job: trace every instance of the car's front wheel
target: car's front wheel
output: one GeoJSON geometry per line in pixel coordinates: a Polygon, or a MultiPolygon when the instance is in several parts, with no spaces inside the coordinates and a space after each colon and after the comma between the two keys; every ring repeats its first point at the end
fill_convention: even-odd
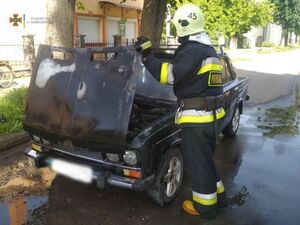
{"type": "Polygon", "coordinates": [[[240,111],[238,106],[235,107],[237,108],[235,108],[233,116],[230,122],[225,128],[222,132],[225,137],[231,137],[235,136],[239,127],[240,121],[240,111]]]}
{"type": "Polygon", "coordinates": [[[176,198],[181,186],[183,175],[183,161],[181,152],[179,148],[172,148],[166,155],[160,164],[156,177],[155,183],[148,191],[149,196],[157,203],[161,206],[167,206],[176,198]]]}

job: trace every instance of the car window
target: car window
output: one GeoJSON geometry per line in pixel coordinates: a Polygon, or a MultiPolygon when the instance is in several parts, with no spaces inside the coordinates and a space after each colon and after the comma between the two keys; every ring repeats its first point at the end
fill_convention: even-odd
{"type": "Polygon", "coordinates": [[[147,69],[143,66],[142,65],[137,83],[136,90],[136,94],[146,96],[150,98],[165,100],[170,101],[176,101],[177,99],[174,94],[173,90],[173,86],[169,85],[163,85],[156,81],[147,69]]]}
{"type": "Polygon", "coordinates": [[[220,60],[221,65],[223,66],[222,73],[222,79],[224,84],[229,82],[233,80],[233,79],[230,73],[230,70],[226,61],[224,57],[221,57],[220,60]]]}

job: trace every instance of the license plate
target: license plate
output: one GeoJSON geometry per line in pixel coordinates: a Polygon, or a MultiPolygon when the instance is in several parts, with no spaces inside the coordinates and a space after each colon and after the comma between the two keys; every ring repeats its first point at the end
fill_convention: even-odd
{"type": "Polygon", "coordinates": [[[85,183],[91,183],[93,177],[92,168],[88,166],[77,164],[58,159],[51,159],[50,162],[50,166],[52,170],[61,175],[65,176],[74,180],[79,181],[85,183]]]}

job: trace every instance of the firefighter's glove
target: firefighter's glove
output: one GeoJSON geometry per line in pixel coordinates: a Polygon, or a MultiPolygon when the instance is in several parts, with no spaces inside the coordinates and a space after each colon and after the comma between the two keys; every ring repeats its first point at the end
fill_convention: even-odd
{"type": "Polygon", "coordinates": [[[146,37],[139,37],[138,36],[137,41],[135,44],[135,48],[137,52],[141,52],[143,57],[145,57],[150,53],[152,48],[152,44],[150,40],[146,37]]]}

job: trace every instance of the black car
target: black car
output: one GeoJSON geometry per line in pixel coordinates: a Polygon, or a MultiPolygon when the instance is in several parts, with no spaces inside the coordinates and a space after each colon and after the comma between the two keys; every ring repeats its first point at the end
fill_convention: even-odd
{"type": "MultiPolygon", "coordinates": [[[[28,132],[32,140],[32,147],[24,152],[30,157],[34,158],[36,167],[48,166],[58,173],[79,181],[89,183],[94,182],[100,189],[111,185],[138,191],[145,191],[159,204],[163,206],[174,200],[178,193],[181,185],[183,174],[183,162],[180,147],[181,140],[179,127],[175,125],[174,120],[177,107],[177,101],[171,86],[160,85],[142,65],[139,55],[130,47],[94,49],[72,49],[53,47],[44,45],[39,48],[36,65],[32,77],[28,94],[23,124],[24,130],[28,132]]],[[[220,54],[221,60],[223,65],[224,93],[226,100],[226,116],[223,120],[219,130],[226,136],[234,136],[238,129],[240,116],[247,93],[248,81],[241,78],[237,78],[229,59],[225,54],[220,54]]]]}

